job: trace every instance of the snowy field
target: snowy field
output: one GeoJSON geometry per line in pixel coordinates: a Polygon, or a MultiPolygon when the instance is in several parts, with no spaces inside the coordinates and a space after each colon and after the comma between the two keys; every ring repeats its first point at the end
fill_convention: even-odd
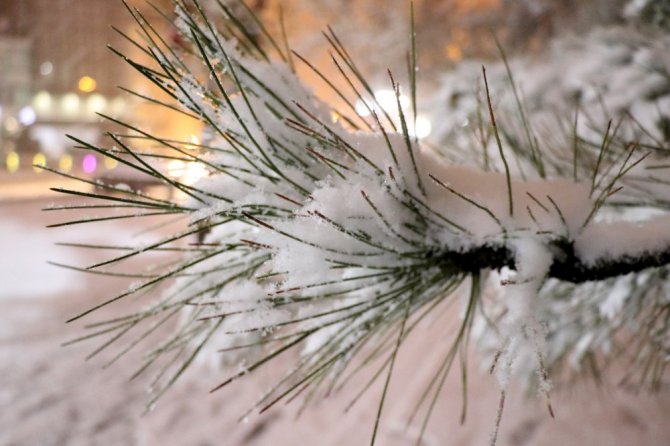
{"type": "MultiPolygon", "coordinates": [[[[271,380],[270,368],[212,396],[207,392],[226,375],[203,364],[194,366],[153,411],[143,416],[150,375],[127,381],[139,359],[139,351],[105,369],[101,369],[112,353],[85,361],[85,357],[98,346],[98,340],[62,348],[60,344],[83,334],[83,324],[69,326],[63,322],[77,312],[126,285],[120,280],[63,270],[46,264],[46,260],[85,265],[100,257],[84,251],[54,246],[55,241],[105,242],[130,240],[143,226],[115,222],[88,228],[45,229],[44,225],[60,221],[58,214],[39,212],[49,201],[0,204],[0,241],[2,245],[0,276],[0,377],[0,444],[5,445],[321,445],[368,444],[381,386],[377,385],[345,415],[344,409],[365,380],[360,380],[326,401],[320,402],[296,420],[299,401],[287,406],[282,403],[261,416],[252,416],[238,422],[239,418],[271,380]]],[[[667,394],[655,397],[631,393],[609,384],[597,389],[591,384],[581,384],[568,390],[556,390],[552,396],[556,419],[550,419],[542,399],[509,391],[498,445],[670,445],[670,426],[667,422],[670,400],[667,394]]],[[[446,338],[450,317],[443,315],[417,333],[400,353],[380,431],[380,445],[413,445],[422,421],[420,417],[406,428],[408,414],[441,355],[431,356],[435,341],[446,338]]],[[[422,444],[429,445],[486,445],[493,428],[499,397],[497,382],[472,366],[469,381],[467,423],[459,425],[461,405],[460,377],[454,372],[448,382],[422,444]]]]}

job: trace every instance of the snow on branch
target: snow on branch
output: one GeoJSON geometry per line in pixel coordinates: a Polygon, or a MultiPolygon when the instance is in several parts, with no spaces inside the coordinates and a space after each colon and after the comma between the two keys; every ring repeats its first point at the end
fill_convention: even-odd
{"type": "MultiPolygon", "coordinates": [[[[654,230],[661,226],[666,232],[670,222],[664,218],[654,222],[592,225],[576,241],[556,240],[550,243],[549,248],[553,258],[547,277],[574,283],[605,280],[651,268],[661,267],[670,264],[670,247],[663,237],[651,238],[653,246],[644,247],[651,242],[648,234],[659,234],[654,230]],[[600,255],[593,255],[599,252],[594,248],[600,244],[600,255]],[[647,237],[638,237],[634,234],[645,234],[647,237]],[[624,245],[616,244],[624,239],[624,245]],[[637,245],[636,241],[643,242],[637,245]]],[[[449,251],[429,254],[438,262],[444,262],[461,268],[467,272],[474,273],[486,269],[499,269],[506,268],[515,269],[516,265],[514,249],[503,245],[497,246],[486,245],[462,251],[449,251]]]]}
{"type": "MultiPolygon", "coordinates": [[[[588,136],[580,134],[579,110],[543,143],[520,99],[505,120],[518,116],[516,129],[497,121],[496,89],[474,98],[481,108],[471,118],[477,127],[467,129],[467,157],[447,144],[436,149],[419,138],[414,106],[416,67],[410,66],[410,92],[403,92],[399,75],[391,75],[383,96],[370,85],[333,29],[324,34],[335,62],[328,75],[301,57],[294,61],[286,43],[270,40],[274,55],[243,24],[253,19],[237,16],[220,1],[209,8],[194,0],[174,2],[179,40],[164,40],[139,12],[131,8],[143,38],[132,43],[143,49],[148,61],[127,61],[165,95],[165,99],[143,98],[199,121],[204,130],[198,143],[168,139],[109,117],[125,131],[110,135],[116,146],[107,149],[74,139],[86,149],[113,158],[140,174],[167,184],[178,192],[168,199],[103,183],[95,193],[61,190],[127,207],[147,208],[184,217],[185,228],[150,245],[120,249],[121,253],[85,269],[111,275],[105,268],[158,249],[182,252],[180,259],[73,317],[71,322],[164,283],[170,289],[142,310],[95,325],[105,327],[91,336],[116,335],[105,347],[137,327],[149,327],[138,335],[141,340],[167,321],[179,319],[167,340],[149,353],[138,374],[162,362],[151,405],[199,358],[227,364],[235,370],[215,390],[268,363],[287,350],[301,352],[293,369],[256,402],[261,411],[308,388],[308,400],[345,382],[355,360],[366,365],[381,357],[384,369],[392,370],[399,348],[421,320],[460,296],[465,303],[456,337],[445,343],[446,358],[436,377],[446,374],[471,337],[493,354],[503,392],[511,375],[539,370],[534,381],[548,400],[548,370],[568,360],[578,365],[589,353],[608,352],[621,330],[650,330],[642,336],[651,347],[635,358],[639,366],[658,359],[668,339],[660,317],[650,324],[638,324],[645,308],[658,313],[667,310],[667,266],[670,262],[670,179],[655,141],[632,142],[623,131],[623,119],[602,126],[588,117],[588,136]],[[302,63],[344,102],[340,109],[324,102],[295,75],[293,63],[302,63]],[[502,290],[488,272],[502,269],[514,270],[502,290]],[[159,153],[139,149],[137,141],[160,147],[159,153]],[[156,161],[180,162],[181,174],[156,161]],[[223,16],[225,26],[218,28],[214,12],[223,16]],[[619,317],[616,329],[602,323],[619,317]],[[197,179],[183,172],[201,172],[197,179]]],[[[252,21],[267,39],[272,38],[259,21],[252,21]]],[[[510,74],[509,87],[520,98],[510,74]]]]}

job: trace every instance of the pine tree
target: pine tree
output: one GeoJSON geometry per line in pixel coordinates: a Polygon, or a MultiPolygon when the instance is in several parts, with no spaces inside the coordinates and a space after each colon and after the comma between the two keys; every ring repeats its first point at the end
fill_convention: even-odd
{"type": "Polygon", "coordinates": [[[70,224],[158,215],[182,217],[186,228],[148,246],[82,246],[119,250],[119,254],[81,270],[102,274],[131,276],[140,280],[130,288],[79,313],[70,320],[88,319],[103,307],[114,304],[123,312],[123,302],[150,290],[162,290],[146,307],[89,325],[94,329],[80,339],[105,338],[95,353],[129,339],[114,357],[115,361],[161,327],[178,322],[164,342],[148,351],[138,372],[157,370],[151,407],[198,356],[220,357],[234,372],[212,388],[218,390],[289,351],[300,352],[294,366],[256,404],[262,412],[281,400],[304,394],[305,402],[333,391],[364,367],[377,367],[372,379],[385,382],[377,413],[378,424],[397,355],[407,337],[430,315],[457,299],[464,301],[459,327],[419,404],[428,411],[421,429],[425,429],[447,373],[455,366],[462,369],[463,353],[474,339],[489,351],[501,388],[501,411],[509,381],[515,376],[531,376],[549,406],[550,376],[571,365],[588,363],[596,375],[612,360],[627,359],[628,380],[659,389],[668,359],[670,227],[666,211],[670,202],[663,158],[668,145],[649,132],[647,124],[624,118],[599,126],[575,106],[573,115],[563,119],[555,141],[541,141],[504,55],[506,82],[516,107],[501,124],[485,68],[481,68],[477,106],[472,115],[474,138],[465,150],[429,147],[417,136],[417,74],[414,29],[410,32],[407,74],[388,73],[388,89],[383,95],[373,89],[334,30],[323,33],[339,76],[336,80],[290,49],[285,39],[275,39],[241,1],[234,10],[224,1],[205,7],[196,0],[175,0],[175,15],[160,11],[178,29],[177,37],[163,35],[139,10],[128,7],[138,26],[139,39],[123,34],[151,62],[141,62],[117,53],[163,95],[131,94],[203,124],[201,142],[171,140],[145,131],[139,125],[104,115],[121,129],[109,135],[110,147],[97,146],[71,135],[79,147],[114,160],[175,190],[169,199],[115,184],[79,179],[96,187],[94,193],[58,188],[63,193],[86,197],[96,203],[61,207],[116,212],[107,217],[66,222],[70,224]],[[119,272],[116,266],[150,251],[179,251],[179,259],[148,272],[119,272]],[[298,63],[312,71],[339,100],[341,107],[322,102],[294,73],[298,63]],[[169,162],[206,174],[196,182],[168,171],[169,162]],[[584,133],[578,132],[582,121],[593,123],[584,133]]]}

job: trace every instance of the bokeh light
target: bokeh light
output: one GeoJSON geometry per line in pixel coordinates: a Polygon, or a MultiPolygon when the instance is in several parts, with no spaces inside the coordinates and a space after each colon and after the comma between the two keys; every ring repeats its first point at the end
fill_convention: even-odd
{"type": "Polygon", "coordinates": [[[46,166],[46,156],[42,153],[36,153],[33,157],[32,164],[33,162],[33,170],[38,173],[42,173],[42,169],[38,166],[42,166],[42,167],[46,166]]]}
{"type": "Polygon", "coordinates": [[[73,160],[72,156],[68,154],[63,154],[59,160],[59,169],[64,172],[68,172],[72,169],[73,165],[73,160]]]}
{"type": "Polygon", "coordinates": [[[95,79],[89,76],[83,76],[79,79],[78,84],[78,88],[81,92],[88,93],[93,92],[96,88],[97,87],[97,83],[95,79]]]}
{"type": "Polygon", "coordinates": [[[96,157],[92,154],[88,154],[83,158],[82,163],[82,167],[85,173],[90,173],[88,174],[95,172],[95,171],[97,167],[97,161],[96,157]]]}
{"type": "Polygon", "coordinates": [[[20,128],[18,120],[12,116],[8,116],[4,123],[5,130],[9,133],[12,134],[18,132],[20,128]]]}
{"type": "Polygon", "coordinates": [[[364,117],[371,115],[370,108],[378,114],[383,111],[392,115],[398,115],[398,101],[400,101],[400,105],[403,110],[407,109],[410,104],[410,99],[406,96],[401,94],[397,98],[395,91],[388,89],[379,89],[374,94],[374,100],[360,99],[355,103],[355,110],[358,115],[364,117]]]}
{"type": "Polygon", "coordinates": [[[423,138],[427,137],[431,133],[432,127],[431,123],[429,119],[420,115],[416,117],[414,134],[419,138],[423,138]]]}
{"type": "Polygon", "coordinates": [[[12,151],[7,154],[6,159],[6,167],[9,172],[12,173],[16,172],[19,169],[20,165],[20,158],[19,154],[13,151],[12,151]]]}
{"type": "Polygon", "coordinates": [[[105,157],[103,162],[106,169],[110,170],[114,169],[118,166],[118,162],[117,160],[110,157],[105,157]]]}
{"type": "Polygon", "coordinates": [[[18,114],[18,118],[19,122],[25,126],[29,126],[33,124],[36,120],[37,116],[35,110],[30,106],[25,106],[19,110],[18,114]]]}
{"type": "Polygon", "coordinates": [[[86,104],[87,111],[91,113],[97,113],[95,112],[105,113],[107,105],[107,101],[103,95],[95,93],[93,94],[87,99],[86,104]]]}
{"type": "Polygon", "coordinates": [[[42,76],[46,76],[50,75],[53,71],[53,66],[52,62],[48,61],[44,61],[40,66],[40,73],[42,76]]]}
{"type": "Polygon", "coordinates": [[[52,97],[49,92],[45,91],[40,91],[34,96],[33,100],[33,104],[37,112],[42,114],[50,112],[53,105],[52,97]]]}
{"type": "Polygon", "coordinates": [[[76,94],[72,93],[66,93],[61,99],[61,106],[62,110],[66,115],[71,116],[76,115],[78,111],[80,106],[80,102],[79,98],[76,94]]]}

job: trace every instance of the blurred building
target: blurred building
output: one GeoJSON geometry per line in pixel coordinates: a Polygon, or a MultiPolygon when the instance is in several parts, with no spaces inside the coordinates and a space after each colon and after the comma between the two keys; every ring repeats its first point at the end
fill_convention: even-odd
{"type": "MultiPolygon", "coordinates": [[[[71,156],[61,164],[65,167],[72,164],[72,155],[67,154],[72,144],[64,135],[68,132],[88,141],[97,142],[106,128],[96,112],[123,118],[132,118],[136,111],[136,103],[118,89],[119,85],[132,88],[141,84],[141,77],[108,48],[110,44],[125,54],[133,55],[138,50],[112,29],[112,25],[129,35],[133,35],[134,21],[120,0],[5,0],[0,3],[0,152],[6,168],[13,170],[49,160],[56,161],[65,155],[71,156]]],[[[146,6],[143,10],[153,20],[158,15],[146,6]]],[[[158,1],[158,5],[170,2],[158,1]]]]}

